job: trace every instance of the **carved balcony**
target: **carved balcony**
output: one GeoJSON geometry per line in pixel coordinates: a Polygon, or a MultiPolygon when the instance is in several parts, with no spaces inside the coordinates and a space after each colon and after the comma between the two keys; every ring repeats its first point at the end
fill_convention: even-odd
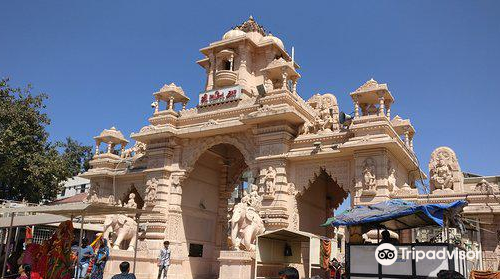
{"type": "Polygon", "coordinates": [[[223,87],[233,85],[236,83],[237,77],[237,73],[233,71],[229,70],[219,70],[215,75],[215,85],[218,87],[223,87]]]}

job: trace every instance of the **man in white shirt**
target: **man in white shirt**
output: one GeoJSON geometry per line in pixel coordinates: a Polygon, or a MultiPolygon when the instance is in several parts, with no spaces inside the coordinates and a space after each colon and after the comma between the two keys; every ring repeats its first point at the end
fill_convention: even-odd
{"type": "Polygon", "coordinates": [[[158,265],[159,269],[158,274],[158,279],[162,279],[162,272],[163,274],[163,278],[166,279],[169,266],[170,266],[170,258],[171,252],[169,248],[169,241],[164,241],[164,248],[161,249],[158,258],[158,265]]]}

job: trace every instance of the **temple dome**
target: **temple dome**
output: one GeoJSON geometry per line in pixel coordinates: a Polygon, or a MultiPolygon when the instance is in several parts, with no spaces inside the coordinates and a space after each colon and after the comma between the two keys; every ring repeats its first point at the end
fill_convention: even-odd
{"type": "Polygon", "coordinates": [[[232,29],[225,33],[222,38],[224,40],[230,39],[241,36],[245,35],[247,34],[243,31],[235,29],[232,29]]]}
{"type": "Polygon", "coordinates": [[[261,43],[265,43],[271,41],[275,43],[283,49],[284,49],[284,45],[282,41],[277,37],[276,37],[271,34],[268,35],[263,37],[260,41],[261,43]]]}

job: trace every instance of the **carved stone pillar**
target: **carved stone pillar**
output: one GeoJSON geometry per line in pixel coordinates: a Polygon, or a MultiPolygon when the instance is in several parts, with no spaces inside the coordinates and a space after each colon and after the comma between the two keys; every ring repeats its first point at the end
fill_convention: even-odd
{"type": "Polygon", "coordinates": [[[354,153],[355,165],[355,191],[353,205],[360,205],[368,203],[372,204],[378,202],[384,201],[390,198],[387,183],[388,169],[389,159],[387,150],[383,149],[376,149],[368,151],[362,151],[354,153]]]}
{"type": "Polygon", "coordinates": [[[285,72],[286,68],[284,66],[282,69],[282,89],[287,89],[287,79],[288,75],[286,71],[285,72]]]}
{"type": "Polygon", "coordinates": [[[168,106],[168,110],[173,110],[174,103],[174,99],[175,98],[171,97],[170,96],[168,106]]]}
{"type": "Polygon", "coordinates": [[[209,64],[207,78],[207,85],[206,90],[212,90],[214,86],[215,62],[215,57],[213,53],[210,53],[209,56],[209,64]]]}
{"type": "Polygon", "coordinates": [[[410,145],[409,134],[409,130],[407,129],[405,129],[404,134],[404,141],[406,146],[409,147],[410,145]]]}
{"type": "Polygon", "coordinates": [[[275,171],[274,186],[273,184],[274,190],[271,194],[264,194],[263,206],[260,213],[264,220],[265,220],[266,230],[272,230],[289,227],[289,206],[290,200],[288,191],[289,189],[286,168],[286,159],[280,159],[278,160],[270,160],[262,163],[260,169],[258,188],[266,188],[266,175],[271,167],[275,171]]]}
{"type": "Polygon", "coordinates": [[[231,193],[228,189],[228,176],[229,162],[223,162],[223,166],[221,170],[219,185],[219,195],[218,210],[217,219],[216,242],[216,246],[221,250],[227,250],[228,248],[227,242],[228,222],[228,200],[231,193]]]}
{"type": "Polygon", "coordinates": [[[358,97],[355,97],[354,102],[355,108],[354,106],[355,111],[354,109],[355,114],[354,116],[355,118],[359,118],[359,102],[357,98],[358,97]]]}
{"type": "Polygon", "coordinates": [[[122,142],[120,145],[120,155],[123,155],[125,150],[125,146],[122,142]]]}
{"type": "Polygon", "coordinates": [[[390,104],[386,104],[387,112],[386,110],[386,115],[389,120],[390,120],[391,116],[391,104],[389,103],[390,104]]]}
{"type": "Polygon", "coordinates": [[[385,115],[385,106],[383,93],[379,93],[379,113],[378,111],[379,116],[381,116],[385,115]]]}
{"type": "Polygon", "coordinates": [[[157,98],[155,98],[155,105],[154,112],[155,114],[159,112],[159,106],[160,100],[157,98]]]}
{"type": "Polygon", "coordinates": [[[100,141],[96,141],[95,150],[95,156],[98,156],[99,154],[99,147],[101,142],[100,141]]]}
{"type": "Polygon", "coordinates": [[[271,80],[264,74],[264,84],[266,91],[267,92],[268,92],[274,89],[273,86],[273,84],[271,80]]]}
{"type": "Polygon", "coordinates": [[[239,46],[239,50],[240,64],[238,70],[238,83],[243,86],[245,87],[247,86],[249,73],[247,68],[248,54],[248,50],[246,46],[247,45],[241,45],[239,46]]]}

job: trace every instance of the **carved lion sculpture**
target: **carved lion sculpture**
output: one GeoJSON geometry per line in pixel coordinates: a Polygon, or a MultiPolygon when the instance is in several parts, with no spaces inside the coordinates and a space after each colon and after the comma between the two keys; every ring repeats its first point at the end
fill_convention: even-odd
{"type": "Polygon", "coordinates": [[[113,249],[120,249],[123,240],[130,240],[129,245],[127,250],[132,251],[134,250],[137,231],[137,225],[136,221],[132,218],[125,215],[119,214],[113,215],[107,215],[104,223],[103,238],[109,239],[110,232],[112,232],[117,236],[112,243],[113,249]]]}

